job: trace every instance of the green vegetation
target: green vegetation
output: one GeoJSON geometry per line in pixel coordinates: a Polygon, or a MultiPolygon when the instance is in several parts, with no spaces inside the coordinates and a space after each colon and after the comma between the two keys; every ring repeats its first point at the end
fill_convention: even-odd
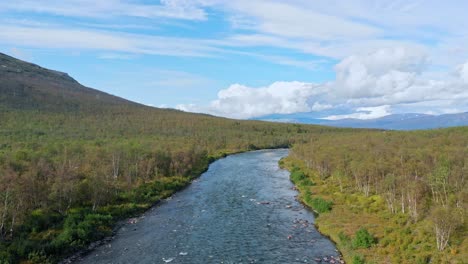
{"type": "Polygon", "coordinates": [[[352,264],[364,264],[365,262],[364,258],[360,255],[355,255],[354,257],[353,255],[352,264]]]}
{"type": "Polygon", "coordinates": [[[308,205],[317,211],[317,200],[330,201],[334,204],[330,211],[317,217],[316,224],[321,232],[331,237],[337,244],[348,263],[442,263],[462,263],[468,258],[467,205],[468,190],[465,177],[468,173],[468,127],[440,129],[441,130],[400,132],[396,131],[365,131],[333,132],[325,134],[309,134],[310,137],[300,144],[294,144],[290,156],[282,161],[283,165],[297,175],[303,175],[297,186],[301,193],[300,197],[308,205]]]}
{"type": "Polygon", "coordinates": [[[320,214],[322,213],[329,212],[332,208],[332,204],[334,204],[330,201],[327,201],[319,197],[317,198],[312,198],[311,200],[311,204],[312,208],[320,214]]]}
{"type": "Polygon", "coordinates": [[[353,247],[356,248],[368,248],[375,244],[375,238],[369,233],[367,229],[363,228],[361,228],[356,232],[355,237],[352,242],[353,247]]]}
{"type": "Polygon", "coordinates": [[[12,262],[27,259],[48,259],[53,262],[74,251],[85,247],[91,242],[110,234],[112,226],[120,219],[137,215],[162,199],[183,188],[206,169],[210,162],[225,155],[255,148],[287,147],[308,133],[332,130],[304,125],[297,134],[298,126],[249,121],[237,121],[166,110],[145,108],[125,108],[118,112],[92,114],[80,113],[73,115],[52,112],[12,110],[1,114],[4,121],[0,128],[0,217],[1,260],[12,262]]]}
{"type": "Polygon", "coordinates": [[[310,178],[305,175],[299,168],[293,168],[291,171],[290,179],[297,185],[306,186],[313,185],[313,183],[310,179],[310,178]]]}

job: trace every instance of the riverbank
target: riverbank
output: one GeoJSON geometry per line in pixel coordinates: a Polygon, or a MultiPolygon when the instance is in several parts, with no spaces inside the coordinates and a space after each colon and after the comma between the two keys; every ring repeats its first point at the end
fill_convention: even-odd
{"type": "MultiPolygon", "coordinates": [[[[347,263],[464,263],[467,258],[466,246],[461,242],[444,251],[440,252],[435,249],[435,243],[432,239],[433,230],[431,224],[427,221],[412,222],[409,216],[405,214],[390,214],[386,208],[384,199],[378,195],[365,196],[348,187],[341,189],[337,179],[331,177],[324,180],[320,179],[315,171],[307,168],[303,161],[289,156],[280,162],[281,166],[291,171],[298,171],[304,177],[295,180],[292,173],[292,179],[300,193],[299,199],[315,211],[323,204],[313,203],[318,199],[330,203],[330,208],[317,215],[315,224],[320,232],[334,241],[347,263]],[[364,229],[370,234],[369,244],[362,246],[356,245],[358,231],[364,229]]],[[[466,239],[460,236],[455,239],[466,239]]]]}

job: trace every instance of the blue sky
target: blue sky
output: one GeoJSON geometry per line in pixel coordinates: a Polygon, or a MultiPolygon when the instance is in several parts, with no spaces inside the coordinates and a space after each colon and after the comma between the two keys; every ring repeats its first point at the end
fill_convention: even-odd
{"type": "Polygon", "coordinates": [[[161,1],[127,0],[71,0],[65,1],[43,0],[0,1],[0,51],[51,68],[66,72],[85,85],[145,104],[238,118],[251,118],[265,115],[310,112],[312,116],[331,119],[351,117],[360,118],[372,118],[394,113],[414,112],[438,114],[468,111],[468,20],[463,10],[468,10],[468,4],[461,1],[430,1],[320,0],[315,1],[301,0],[280,1],[168,0],[161,1]]]}

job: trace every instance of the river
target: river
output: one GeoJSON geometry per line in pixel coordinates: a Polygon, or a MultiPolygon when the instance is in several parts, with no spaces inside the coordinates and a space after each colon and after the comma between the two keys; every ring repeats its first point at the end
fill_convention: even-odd
{"type": "Polygon", "coordinates": [[[294,199],[297,193],[289,179],[289,172],[278,167],[278,161],[289,153],[287,149],[256,151],[232,155],[212,163],[207,171],[187,188],[153,208],[137,219],[136,223],[129,223],[121,227],[112,241],[97,248],[76,263],[188,263],[192,264],[203,263],[314,263],[319,259],[328,258],[338,255],[334,245],[329,239],[321,235],[314,227],[314,215],[294,199]]]}

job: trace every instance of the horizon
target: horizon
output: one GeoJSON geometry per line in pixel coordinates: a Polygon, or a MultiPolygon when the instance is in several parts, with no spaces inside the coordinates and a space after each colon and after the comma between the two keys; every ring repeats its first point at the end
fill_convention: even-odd
{"type": "Polygon", "coordinates": [[[468,33],[460,5],[430,1],[392,2],[352,1],[347,3],[294,1],[283,3],[276,1],[193,1],[165,0],[153,5],[143,1],[107,0],[91,6],[89,0],[76,0],[59,3],[46,0],[40,4],[34,1],[20,0],[13,3],[0,3],[0,52],[55,70],[64,71],[84,85],[133,101],[151,106],[203,113],[239,119],[259,118],[270,115],[288,115],[308,113],[312,118],[334,120],[349,118],[370,119],[396,114],[415,113],[436,115],[468,112],[468,33]],[[439,12],[439,18],[426,15],[439,12]]]}

